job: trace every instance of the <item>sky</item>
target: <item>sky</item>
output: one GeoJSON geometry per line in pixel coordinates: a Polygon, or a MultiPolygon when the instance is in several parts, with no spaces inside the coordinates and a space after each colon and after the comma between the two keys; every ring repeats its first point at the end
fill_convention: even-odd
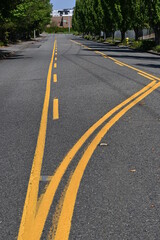
{"type": "Polygon", "coordinates": [[[75,6],[75,1],[77,0],[51,0],[51,2],[53,5],[53,10],[55,10],[67,8],[71,8],[75,6]]]}

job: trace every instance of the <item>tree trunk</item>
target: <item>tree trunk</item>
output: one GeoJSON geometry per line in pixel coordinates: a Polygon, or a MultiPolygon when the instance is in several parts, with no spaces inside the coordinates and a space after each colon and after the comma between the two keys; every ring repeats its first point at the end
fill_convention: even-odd
{"type": "Polygon", "coordinates": [[[160,45],[160,26],[159,28],[158,26],[154,28],[155,34],[155,41],[156,45],[160,45]]]}
{"type": "Polygon", "coordinates": [[[122,43],[125,39],[125,33],[126,31],[125,30],[121,30],[121,41],[122,43]]]}
{"type": "Polygon", "coordinates": [[[113,41],[114,41],[115,35],[115,31],[113,31],[112,34],[113,41]]]}
{"type": "Polygon", "coordinates": [[[138,41],[139,35],[139,29],[137,28],[134,29],[135,33],[135,41],[138,41]]]}

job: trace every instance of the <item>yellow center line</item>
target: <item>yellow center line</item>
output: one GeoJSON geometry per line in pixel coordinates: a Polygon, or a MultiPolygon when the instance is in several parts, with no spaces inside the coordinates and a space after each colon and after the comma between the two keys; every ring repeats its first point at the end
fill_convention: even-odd
{"type": "Polygon", "coordinates": [[[95,51],[96,54],[99,54],[103,56],[105,56],[107,55],[99,51],[95,51]]]}
{"type": "Polygon", "coordinates": [[[150,77],[145,74],[143,74],[139,72],[138,73],[138,74],[148,79],[154,81],[152,80],[156,80],[154,78],[150,77]]]}
{"type": "Polygon", "coordinates": [[[59,102],[57,98],[56,98],[54,99],[53,100],[53,120],[58,120],[59,118],[59,102]]]}
{"type": "Polygon", "coordinates": [[[70,41],[77,44],[77,45],[81,45],[81,44],[73,40],[70,41]]]}
{"type": "Polygon", "coordinates": [[[54,67],[56,70],[57,66],[57,63],[54,63],[54,67]]]}
{"type": "Polygon", "coordinates": [[[57,74],[54,74],[53,77],[53,82],[56,83],[57,81],[57,74]]]}
{"type": "Polygon", "coordinates": [[[34,238],[32,239],[40,239],[50,208],[55,195],[57,189],[63,176],[72,160],[76,154],[86,141],[94,132],[101,125],[116,112],[127,104],[146,91],[156,83],[156,81],[154,81],[146,86],[142,89],[127,99],[111,110],[87,130],[84,134],[77,142],[69,152],[60,164],[60,165],[53,176],[49,184],[46,189],[45,193],[41,196],[41,200],[38,208],[37,211],[34,228],[34,238]]]}
{"type": "Polygon", "coordinates": [[[120,66],[122,66],[124,65],[118,62],[116,62],[114,63],[120,66]]]}
{"type": "Polygon", "coordinates": [[[76,168],[72,176],[69,184],[66,191],[63,204],[58,222],[57,228],[54,240],[65,240],[69,239],[71,224],[75,204],[79,187],[80,187],[80,183],[83,176],[86,168],[90,159],[98,145],[102,139],[113,125],[126,113],[138,103],[143,99],[153,92],[155,90],[160,87],[160,83],[158,83],[155,85],[150,89],[132,102],[124,108],[118,113],[103,127],[92,141],[88,147],[85,151],[76,168]]]}
{"type": "Polygon", "coordinates": [[[154,78],[156,80],[160,81],[160,78],[157,77],[151,74],[149,74],[143,71],[133,67],[122,62],[123,65],[131,69],[137,71],[135,72],[139,72],[150,77],[154,78]]]}
{"type": "Polygon", "coordinates": [[[88,49],[91,50],[91,48],[90,47],[85,46],[83,47],[88,49]]]}
{"type": "MultiPolygon", "coordinates": [[[[150,77],[154,78],[156,80],[160,81],[160,78],[158,78],[155,76],[147,73],[143,71],[129,65],[124,63],[125,62],[122,62],[118,61],[120,63],[124,65],[122,66],[125,66],[137,72],[139,72],[150,77]]],[[[116,59],[108,56],[108,58],[112,60],[113,61],[117,61],[116,59]]]]}
{"type": "Polygon", "coordinates": [[[73,40],[70,40],[71,42],[76,43],[76,44],[81,46],[87,49],[91,50],[93,48],[91,48],[87,46],[77,42],[73,40]]]}
{"type": "Polygon", "coordinates": [[[38,195],[39,187],[40,175],[43,158],[45,145],[45,141],[47,125],[48,113],[50,94],[51,82],[51,78],[53,62],[54,57],[56,40],[55,39],[53,51],[47,77],[46,89],[43,107],[41,118],[40,126],[35,153],[32,166],[29,182],[25,201],[22,217],[18,236],[18,240],[26,240],[31,239],[33,224],[34,226],[34,221],[36,213],[36,208],[38,195]]]}

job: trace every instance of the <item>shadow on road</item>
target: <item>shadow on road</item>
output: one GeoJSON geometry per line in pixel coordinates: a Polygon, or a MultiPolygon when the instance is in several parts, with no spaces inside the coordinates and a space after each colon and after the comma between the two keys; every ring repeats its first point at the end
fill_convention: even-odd
{"type": "MultiPolygon", "coordinates": [[[[145,52],[137,51],[130,49],[126,47],[119,47],[108,44],[104,45],[106,44],[97,43],[88,41],[87,43],[86,40],[82,39],[75,39],[77,38],[73,39],[76,41],[77,40],[80,42],[84,43],[85,41],[86,46],[87,46],[93,49],[84,49],[84,51],[96,51],[107,52],[107,56],[108,55],[111,57],[116,58],[137,59],[149,61],[155,61],[160,60],[160,57],[155,55],[154,56],[150,54],[146,55],[148,54],[145,52]],[[137,54],[141,54],[144,53],[144,56],[140,56],[137,54]],[[118,54],[113,54],[116,53],[118,54]]],[[[154,64],[147,65],[147,64],[145,65],[149,67],[159,68],[160,66],[159,64],[154,65],[154,64]]]]}
{"type": "Polygon", "coordinates": [[[160,68],[160,65],[150,64],[139,64],[141,63],[137,64],[136,65],[144,67],[156,68],[160,68]]]}
{"type": "Polygon", "coordinates": [[[3,50],[0,50],[0,60],[13,60],[18,59],[16,60],[21,59],[28,59],[33,57],[27,57],[23,55],[18,53],[16,55],[16,53],[3,50]]]}

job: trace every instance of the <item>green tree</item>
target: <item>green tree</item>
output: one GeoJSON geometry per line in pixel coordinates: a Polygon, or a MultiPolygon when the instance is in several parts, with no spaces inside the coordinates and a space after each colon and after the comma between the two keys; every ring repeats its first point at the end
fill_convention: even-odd
{"type": "Polygon", "coordinates": [[[104,13],[102,5],[102,1],[100,0],[93,0],[93,6],[94,18],[94,22],[92,22],[92,24],[94,27],[94,33],[96,34],[100,34],[100,31],[103,30],[104,17],[104,13]]]}
{"type": "Polygon", "coordinates": [[[118,29],[118,25],[122,22],[122,18],[120,5],[119,1],[115,0],[116,1],[107,0],[103,0],[102,3],[102,7],[104,12],[103,21],[103,31],[105,32],[112,33],[114,39],[114,32],[118,29]]]}
{"type": "Polygon", "coordinates": [[[102,31],[103,15],[103,11],[101,3],[101,0],[77,0],[76,3],[76,4],[73,17],[73,22],[72,22],[74,30],[76,30],[85,34],[100,34],[101,29],[102,31]]]}
{"type": "Polygon", "coordinates": [[[1,40],[5,43],[7,43],[8,42],[9,34],[10,29],[14,29],[15,27],[11,20],[11,11],[23,0],[14,0],[16,1],[8,0],[1,0],[0,3],[0,40],[1,40]]]}
{"type": "Polygon", "coordinates": [[[8,38],[12,40],[15,38],[28,37],[32,35],[34,29],[38,31],[36,32],[41,32],[46,24],[50,23],[52,9],[52,5],[50,4],[50,0],[13,0],[15,1],[9,0],[1,0],[0,3],[0,39],[5,42],[8,38]]]}
{"type": "Polygon", "coordinates": [[[117,22],[118,23],[118,27],[121,32],[121,41],[123,42],[125,38],[125,32],[130,29],[131,25],[131,21],[130,10],[131,6],[130,5],[130,1],[126,0],[118,0],[119,2],[120,9],[119,10],[121,14],[121,21],[117,22]]]}
{"type": "Polygon", "coordinates": [[[150,25],[154,30],[155,34],[155,41],[158,46],[160,43],[160,0],[145,0],[145,4],[147,8],[149,17],[149,21],[150,25]]]}
{"type": "Polygon", "coordinates": [[[52,7],[49,0],[42,0],[44,1],[38,0],[27,0],[17,5],[15,9],[12,12],[12,18],[15,23],[19,29],[19,32],[21,32],[29,39],[34,29],[38,31],[42,31],[44,28],[44,26],[50,22],[52,7]]]}
{"type": "Polygon", "coordinates": [[[149,27],[148,20],[148,18],[147,9],[145,5],[145,1],[143,0],[130,0],[130,12],[131,26],[135,32],[135,40],[137,41],[139,37],[139,35],[142,31],[144,27],[149,27]]]}
{"type": "Polygon", "coordinates": [[[76,2],[73,18],[73,29],[83,33],[85,32],[85,17],[84,8],[84,4],[82,0],[76,0],[76,2]]]}

